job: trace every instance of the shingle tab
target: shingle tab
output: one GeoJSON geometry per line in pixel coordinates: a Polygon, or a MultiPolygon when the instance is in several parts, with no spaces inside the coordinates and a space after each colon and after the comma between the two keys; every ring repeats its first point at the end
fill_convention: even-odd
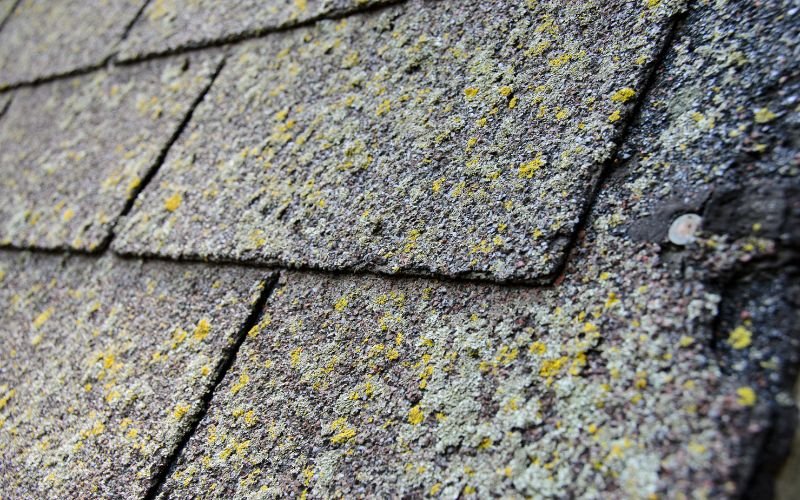
{"type": "Polygon", "coordinates": [[[113,52],[128,26],[142,7],[144,0],[22,0],[0,32],[0,88],[19,83],[32,81],[50,76],[68,73],[77,70],[102,64],[113,52]]]}
{"type": "Polygon", "coordinates": [[[268,273],[251,270],[106,259],[96,260],[0,252],[0,417],[0,492],[7,498],[127,498],[142,497],[182,437],[241,330],[268,273]]]}
{"type": "Polygon", "coordinates": [[[684,283],[666,284],[664,272],[650,266],[625,267],[626,273],[549,292],[407,280],[290,274],[271,297],[263,320],[250,331],[231,370],[216,391],[209,410],[182,453],[162,492],[170,498],[193,498],[208,491],[220,499],[256,495],[300,496],[306,489],[310,498],[438,495],[451,499],[474,492],[479,497],[630,497],[698,492],[698,484],[708,493],[726,482],[728,466],[739,458],[728,432],[741,434],[750,409],[731,403],[736,389],[707,358],[709,350],[704,341],[711,318],[700,309],[696,324],[676,324],[667,332],[658,325],[666,311],[675,318],[710,302],[701,286],[675,301],[684,283]],[[697,339],[692,346],[680,344],[682,335],[697,339]],[[724,411],[726,426],[716,419],[724,411]]]}
{"type": "Polygon", "coordinates": [[[235,2],[221,2],[217,0],[156,0],[148,4],[142,17],[136,22],[121,48],[120,59],[132,59],[153,54],[164,53],[178,49],[221,42],[292,25],[327,15],[336,15],[371,5],[384,3],[391,0],[242,0],[235,2]]]}
{"type": "Polygon", "coordinates": [[[312,266],[326,269],[363,268],[385,272],[429,273],[534,281],[546,280],[557,270],[596,180],[642,84],[647,65],[667,30],[667,3],[651,8],[639,2],[487,2],[463,4],[420,1],[274,35],[244,46],[235,53],[156,178],[138,201],[116,247],[119,251],[312,266]],[[182,202],[172,210],[164,204],[174,197],[182,202]]]}
{"type": "Polygon", "coordinates": [[[197,99],[208,86],[219,65],[219,58],[198,56],[169,59],[133,67],[124,67],[14,91],[12,104],[0,121],[0,243],[6,245],[93,250],[106,241],[118,217],[179,128],[197,99]]]}

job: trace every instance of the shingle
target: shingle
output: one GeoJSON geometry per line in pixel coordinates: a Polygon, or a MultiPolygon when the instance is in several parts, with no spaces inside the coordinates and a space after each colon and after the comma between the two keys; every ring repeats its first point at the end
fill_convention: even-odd
{"type": "Polygon", "coordinates": [[[0,391],[0,491],[8,498],[141,497],[179,442],[237,337],[269,273],[251,270],[106,259],[96,260],[0,252],[0,391]]]}
{"type": "Polygon", "coordinates": [[[274,35],[244,46],[234,54],[148,190],[140,198],[115,248],[124,252],[303,265],[326,269],[361,268],[386,272],[426,273],[534,281],[548,279],[558,268],[601,169],[622,126],[666,27],[666,3],[652,9],[638,2],[620,1],[602,5],[583,2],[532,3],[520,1],[455,4],[447,2],[413,2],[389,9],[274,35]],[[181,206],[169,211],[164,201],[180,196],[181,206]]]}
{"type": "Polygon", "coordinates": [[[138,19],[122,46],[120,56],[123,60],[172,51],[183,48],[218,43],[292,25],[327,15],[337,15],[368,6],[383,3],[391,0],[245,0],[232,3],[213,0],[157,0],[149,3],[142,17],[138,19]]]}
{"type": "Polygon", "coordinates": [[[99,65],[112,54],[125,31],[141,8],[143,0],[22,0],[0,32],[0,88],[99,65]]]}
{"type": "Polygon", "coordinates": [[[663,268],[636,263],[607,278],[581,284],[577,273],[559,291],[504,288],[427,281],[289,274],[267,303],[264,319],[249,333],[233,365],[213,397],[210,409],[189,441],[161,492],[172,498],[193,498],[207,491],[220,498],[278,494],[297,497],[308,489],[312,498],[440,494],[448,499],[475,491],[479,497],[623,497],[719,491],[729,479],[729,467],[746,456],[738,447],[752,410],[737,403],[734,378],[721,376],[706,342],[712,316],[706,307],[714,301],[700,285],[678,300],[685,283],[671,282],[663,268]],[[695,312],[695,321],[661,327],[664,317],[676,318],[695,312]],[[682,336],[692,336],[693,344],[681,344],[682,336]]]}
{"type": "Polygon", "coordinates": [[[132,67],[122,67],[14,91],[12,104],[0,121],[0,241],[5,245],[92,250],[102,245],[109,237],[116,220],[171,140],[197,99],[208,86],[219,64],[219,58],[197,56],[175,58],[132,67]]]}

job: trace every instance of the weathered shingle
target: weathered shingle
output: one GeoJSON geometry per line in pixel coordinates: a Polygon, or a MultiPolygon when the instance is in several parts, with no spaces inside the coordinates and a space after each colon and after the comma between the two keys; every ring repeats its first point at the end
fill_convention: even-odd
{"type": "Polygon", "coordinates": [[[156,0],[148,4],[143,16],[137,21],[122,46],[120,58],[128,59],[172,51],[178,49],[209,44],[214,44],[292,25],[322,16],[339,15],[345,12],[371,5],[384,3],[392,0],[249,0],[233,2],[221,2],[217,0],[156,0]]]}
{"type": "Polygon", "coordinates": [[[128,26],[142,7],[144,0],[22,0],[0,31],[0,88],[100,65],[112,54],[128,26]]]}
{"type": "Polygon", "coordinates": [[[142,497],[187,429],[235,340],[268,273],[250,270],[101,259],[36,256],[23,253],[0,253],[0,422],[0,491],[4,498],[142,497]]]}
{"type": "Polygon", "coordinates": [[[403,495],[456,497],[475,493],[480,497],[623,497],[721,491],[738,450],[715,415],[722,412],[738,433],[752,415],[749,406],[737,403],[737,384],[719,374],[707,343],[714,298],[700,286],[678,300],[683,283],[670,284],[666,272],[656,266],[627,267],[584,286],[572,280],[557,292],[417,281],[290,274],[269,300],[263,320],[250,332],[200,424],[168,478],[164,491],[171,498],[193,498],[208,491],[221,498],[271,494],[297,496],[306,491],[314,498],[403,495]],[[683,317],[697,312],[693,321],[664,327],[663,317],[683,317]]]}
{"type": "Polygon", "coordinates": [[[181,57],[130,67],[123,67],[13,91],[13,103],[0,121],[0,243],[7,245],[92,250],[102,245],[109,237],[117,218],[136,193],[196,101],[209,84],[219,64],[219,58],[199,56],[181,57]]]}
{"type": "Polygon", "coordinates": [[[636,2],[585,3],[485,2],[471,5],[421,1],[270,36],[238,48],[156,177],[140,199],[115,246],[119,251],[310,266],[325,269],[360,269],[536,281],[546,280],[558,269],[597,179],[668,26],[667,3],[652,7],[636,2]],[[172,210],[164,204],[174,197],[182,202],[172,210]]]}

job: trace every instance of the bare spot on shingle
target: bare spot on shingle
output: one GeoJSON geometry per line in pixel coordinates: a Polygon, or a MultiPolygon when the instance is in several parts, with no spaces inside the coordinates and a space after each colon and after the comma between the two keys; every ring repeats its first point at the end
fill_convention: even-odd
{"type": "Polygon", "coordinates": [[[142,17],[138,19],[122,46],[120,58],[128,59],[166,52],[182,48],[209,44],[254,34],[262,31],[289,26],[321,16],[341,13],[369,5],[382,3],[390,0],[250,0],[231,2],[222,2],[218,0],[154,0],[147,6],[142,17]]]}
{"type": "Polygon", "coordinates": [[[476,3],[416,2],[281,33],[242,46],[234,54],[148,190],[138,202],[116,247],[119,251],[180,255],[309,266],[326,269],[355,269],[531,281],[547,281],[558,268],[602,167],[606,161],[668,25],[668,9],[637,2],[491,2],[476,3]],[[172,211],[164,203],[180,192],[181,205],[172,211]]]}
{"type": "Polygon", "coordinates": [[[241,329],[268,273],[251,270],[102,259],[98,260],[0,252],[0,462],[0,492],[11,498],[141,497],[181,439],[241,329]]]}
{"type": "Polygon", "coordinates": [[[133,20],[140,8],[142,0],[22,0],[0,31],[0,88],[10,85],[44,78],[102,64],[113,52],[129,23],[133,20]]]}
{"type": "Polygon", "coordinates": [[[207,86],[219,63],[218,57],[177,58],[94,73],[90,75],[12,91],[13,102],[0,121],[0,243],[22,247],[95,249],[107,239],[116,220],[178,128],[196,99],[207,86]]]}

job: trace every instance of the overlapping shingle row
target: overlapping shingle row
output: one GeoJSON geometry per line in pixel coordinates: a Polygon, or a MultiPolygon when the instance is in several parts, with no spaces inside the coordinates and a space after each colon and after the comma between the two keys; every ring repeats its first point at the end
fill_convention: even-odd
{"type": "MultiPolygon", "coordinates": [[[[798,14],[788,2],[696,4],[663,1],[453,3],[418,0],[388,6],[361,2],[239,3],[224,10],[215,2],[155,1],[137,5],[122,34],[77,63],[46,42],[42,53],[73,65],[43,71],[39,54],[20,58],[18,84],[80,69],[88,74],[0,93],[12,102],[0,122],[0,241],[13,249],[0,254],[0,337],[9,348],[0,353],[0,496],[266,497],[393,496],[626,497],[767,495],[790,440],[793,405],[789,389],[798,372],[797,287],[790,267],[798,241],[798,14]],[[671,223],[685,212],[702,217],[702,231],[667,240],[671,223]],[[126,64],[88,72],[120,47],[126,64]],[[232,266],[175,262],[188,259],[230,261],[232,266]],[[72,250],[112,255],[61,257],[72,250]],[[508,279],[550,286],[503,285],[508,279]],[[464,276],[497,283],[465,283],[464,276]]],[[[22,1],[6,26],[33,24],[32,3],[22,1]]],[[[69,2],[55,2],[52,16],[82,16],[69,2]]]]}

